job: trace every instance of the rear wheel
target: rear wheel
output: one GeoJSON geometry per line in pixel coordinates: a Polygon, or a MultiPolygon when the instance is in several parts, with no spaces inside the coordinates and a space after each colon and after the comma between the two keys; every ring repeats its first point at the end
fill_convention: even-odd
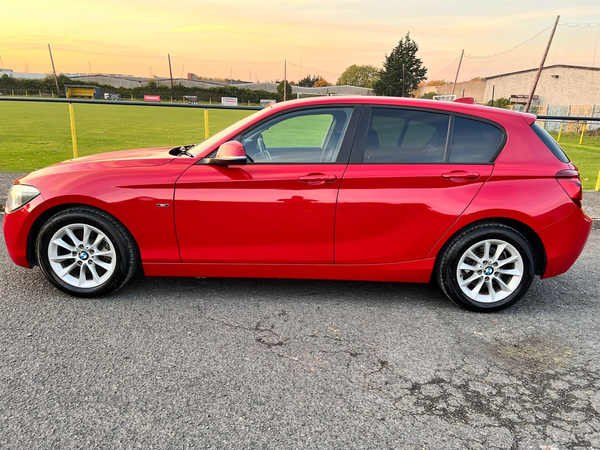
{"type": "Polygon", "coordinates": [[[470,310],[482,312],[493,312],[507,307],[518,301],[529,289],[535,272],[533,250],[526,238],[517,231],[507,226],[496,223],[482,223],[459,234],[449,243],[443,252],[436,271],[438,283],[446,295],[454,302],[460,306],[470,310]]]}
{"type": "Polygon", "coordinates": [[[84,297],[94,297],[112,293],[124,285],[136,271],[138,263],[137,252],[133,240],[125,228],[111,216],[101,211],[83,207],[78,207],[65,210],[50,218],[42,228],[38,236],[36,248],[38,262],[44,274],[52,284],[61,290],[72,295],[84,297]]]}

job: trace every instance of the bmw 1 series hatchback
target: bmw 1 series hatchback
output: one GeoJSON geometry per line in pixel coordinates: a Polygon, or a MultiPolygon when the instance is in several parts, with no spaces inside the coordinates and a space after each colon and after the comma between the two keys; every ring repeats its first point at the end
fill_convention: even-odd
{"type": "Polygon", "coordinates": [[[124,286],[139,267],[148,276],[298,278],[387,281],[427,283],[435,279],[445,294],[458,305],[474,311],[495,311],[513,304],[526,293],[535,274],[545,279],[566,272],[580,255],[593,223],[581,209],[582,188],[577,169],[557,144],[529,114],[465,104],[385,97],[325,97],[271,105],[195,146],[122,151],[79,158],[56,164],[22,177],[10,189],[3,230],[11,259],[18,265],[30,268],[38,265],[51,284],[72,295],[87,297],[106,295],[124,286]]]}

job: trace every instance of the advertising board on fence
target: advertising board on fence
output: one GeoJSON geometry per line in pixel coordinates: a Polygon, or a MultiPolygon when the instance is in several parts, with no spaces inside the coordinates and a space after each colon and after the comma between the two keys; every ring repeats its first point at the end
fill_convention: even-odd
{"type": "Polygon", "coordinates": [[[233,97],[221,97],[221,104],[225,106],[238,106],[238,99],[233,97]]]}
{"type": "Polygon", "coordinates": [[[144,95],[144,101],[147,101],[160,102],[160,96],[156,95],[144,95]]]}
{"type": "Polygon", "coordinates": [[[260,99],[260,104],[261,108],[265,108],[269,106],[274,105],[276,102],[276,100],[272,99],[260,99]]]}

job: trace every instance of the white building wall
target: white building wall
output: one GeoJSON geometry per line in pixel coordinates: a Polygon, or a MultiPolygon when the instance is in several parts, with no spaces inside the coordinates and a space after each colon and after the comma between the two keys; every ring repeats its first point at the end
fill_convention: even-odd
{"type": "MultiPolygon", "coordinates": [[[[579,106],[600,104],[600,68],[583,68],[559,66],[551,66],[543,69],[535,94],[540,97],[532,104],[545,105],[572,105],[579,106]]],[[[508,98],[512,95],[528,95],[533,85],[536,73],[536,69],[526,72],[503,75],[487,78],[484,101],[488,102],[492,96],[492,86],[495,86],[495,99],[502,98],[508,98]]]]}

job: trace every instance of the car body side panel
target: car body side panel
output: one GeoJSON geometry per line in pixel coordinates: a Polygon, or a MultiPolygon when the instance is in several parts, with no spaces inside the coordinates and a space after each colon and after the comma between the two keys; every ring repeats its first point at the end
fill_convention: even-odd
{"type": "Polygon", "coordinates": [[[181,174],[194,161],[189,158],[180,158],[163,165],[137,168],[133,170],[116,166],[108,169],[101,164],[79,164],[67,165],[59,169],[55,168],[47,174],[42,171],[34,172],[20,179],[19,183],[32,185],[40,190],[49,208],[68,204],[87,205],[101,209],[114,216],[129,230],[139,247],[142,261],[167,262],[179,262],[180,258],[173,217],[173,199],[175,182],[181,174]]]}
{"type": "Polygon", "coordinates": [[[254,164],[223,166],[199,164],[189,168],[177,183],[175,215],[182,260],[187,263],[225,262],[256,263],[333,263],[334,223],[337,193],[346,164],[254,164]],[[304,177],[310,174],[323,174],[331,177],[331,181],[312,183],[300,181],[298,177],[304,177]],[[211,225],[211,230],[199,234],[194,228],[194,224],[208,221],[211,225]]]}
{"type": "Polygon", "coordinates": [[[342,264],[354,263],[363,264],[400,262],[425,258],[430,249],[465,210],[492,171],[493,165],[421,164],[350,164],[344,176],[340,190],[336,218],[336,235],[335,262],[342,264]],[[441,176],[454,171],[465,171],[478,174],[478,179],[448,179],[441,176]]]}

